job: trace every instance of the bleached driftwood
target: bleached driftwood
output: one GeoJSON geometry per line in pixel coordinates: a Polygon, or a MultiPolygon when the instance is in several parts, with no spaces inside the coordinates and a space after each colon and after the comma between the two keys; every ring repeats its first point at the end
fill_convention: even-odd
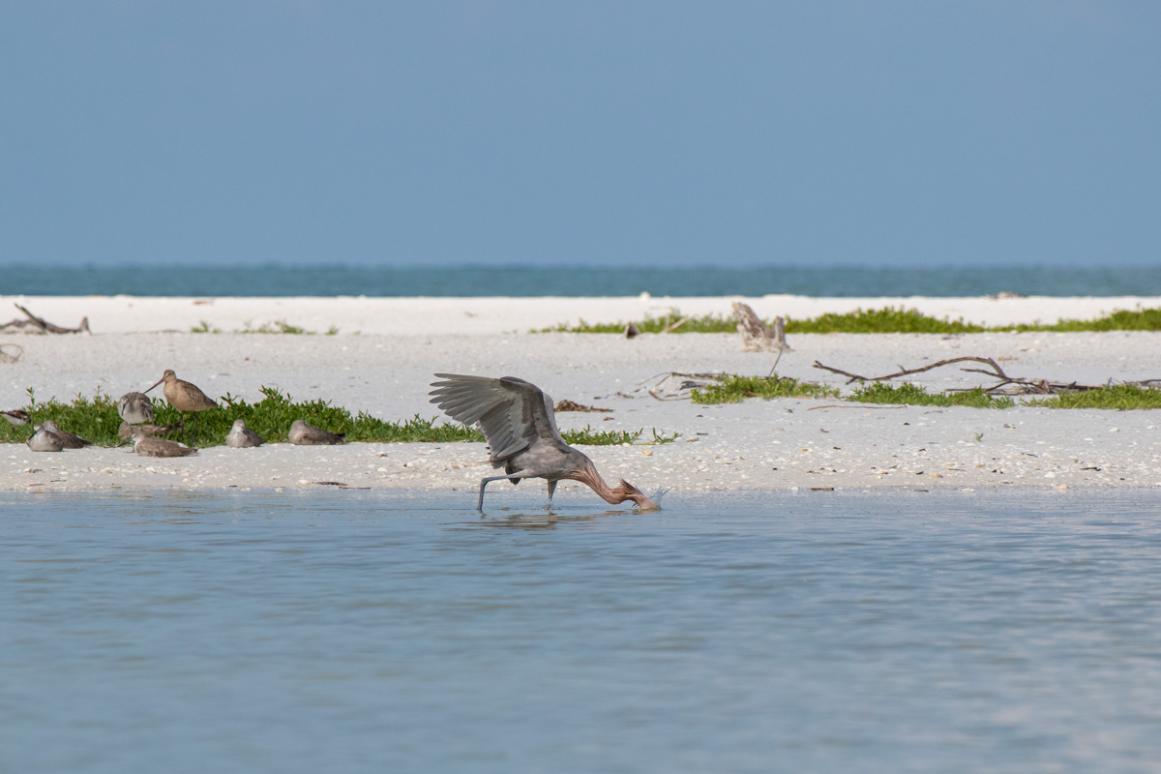
{"type": "Polygon", "coordinates": [[[26,317],[14,319],[6,323],[0,324],[0,331],[20,331],[38,334],[62,334],[91,333],[87,317],[83,317],[76,328],[68,328],[51,323],[31,312],[23,306],[17,303],[16,308],[26,317]]]}

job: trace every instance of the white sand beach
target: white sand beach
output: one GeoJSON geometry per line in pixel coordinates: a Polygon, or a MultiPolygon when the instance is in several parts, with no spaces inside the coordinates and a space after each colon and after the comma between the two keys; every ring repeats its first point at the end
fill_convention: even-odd
{"type": "MultiPolygon", "coordinates": [[[[586,448],[607,478],[626,478],[647,492],[664,487],[678,493],[830,489],[1161,487],[1161,414],[1145,411],[1054,410],[1026,407],[1005,410],[868,406],[831,400],[752,400],[728,406],[699,406],[686,400],[660,401],[635,388],[668,371],[767,374],[773,356],[742,351],[736,334],[641,335],[631,341],[615,335],[535,334],[531,330],[582,319],[597,322],[637,319],[675,308],[686,314],[729,313],[731,298],[326,298],[254,298],[3,297],[0,310],[19,302],[55,324],[71,326],[88,316],[93,335],[2,335],[0,341],[24,348],[19,362],[0,365],[0,409],[23,406],[30,386],[39,400],[145,389],[170,367],[214,396],[227,393],[256,401],[261,385],[277,387],[298,399],[318,397],[389,420],[438,414],[426,396],[434,371],[522,376],[554,396],[613,409],[611,413],[561,413],[561,428],[645,429],[641,442],[632,446],[586,448]],[[332,335],[260,335],[237,332],[277,321],[332,335]],[[664,435],[680,434],[674,443],[651,445],[652,429],[664,435]],[[204,322],[222,334],[189,333],[204,322]]],[[[24,492],[250,488],[314,489],[333,486],[469,492],[491,471],[483,444],[350,444],[336,448],[273,444],[257,449],[210,448],[189,459],[140,458],[125,448],[33,453],[21,444],[0,447],[0,490],[24,492]]],[[[1161,377],[1161,332],[937,335],[792,335],[778,373],[844,387],[844,378],[810,367],[815,360],[860,373],[880,373],[962,355],[993,356],[1012,375],[1089,383],[1161,377]]],[[[746,300],[761,314],[799,317],[891,305],[987,324],[1095,317],[1118,309],[1161,306],[1159,298],[946,298],[838,299],[768,296],[746,300]]],[[[986,377],[946,367],[912,379],[933,389],[991,384],[986,377]]],[[[562,503],[592,496],[566,481],[557,494],[562,503]]],[[[540,481],[521,484],[519,497],[543,494],[540,481]]]]}

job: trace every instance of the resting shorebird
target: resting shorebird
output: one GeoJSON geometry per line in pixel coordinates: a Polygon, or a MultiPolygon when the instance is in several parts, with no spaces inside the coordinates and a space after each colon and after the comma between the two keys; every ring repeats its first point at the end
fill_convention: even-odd
{"type": "Polygon", "coordinates": [[[200,388],[190,382],[178,379],[172,369],[166,369],[162,378],[145,391],[147,393],[164,382],[163,394],[169,405],[181,412],[198,412],[216,408],[218,404],[207,396],[200,388]]]}
{"type": "Polygon", "coordinates": [[[504,466],[506,475],[486,477],[480,483],[478,509],[482,510],[485,488],[489,482],[506,479],[515,484],[522,478],[538,477],[546,479],[550,504],[558,481],[566,479],[581,481],[608,503],[617,504],[630,500],[643,510],[656,510],[660,507],[637,488],[622,479],[617,487],[607,486],[589,457],[563,442],[555,422],[553,401],[533,384],[515,377],[494,378],[438,373],[440,380],[432,384],[432,401],[454,419],[468,425],[479,424],[490,446],[490,460],[494,468],[504,466]]]}
{"type": "Polygon", "coordinates": [[[16,409],[17,410],[0,411],[0,412],[9,423],[15,426],[27,425],[30,420],[29,415],[24,410],[16,409]]]}
{"type": "Polygon", "coordinates": [[[61,441],[63,448],[72,449],[78,449],[91,444],[91,442],[76,435],[62,430],[52,421],[45,421],[41,426],[42,429],[57,436],[61,441]]]}
{"type": "Polygon", "coordinates": [[[155,457],[179,457],[192,455],[197,453],[197,449],[189,447],[179,443],[147,435],[139,430],[135,430],[132,435],[134,443],[134,451],[139,455],[155,457]]]}
{"type": "Polygon", "coordinates": [[[290,443],[298,445],[330,445],[343,443],[345,435],[330,432],[310,425],[303,420],[299,419],[294,421],[291,426],[288,435],[290,443]]]}
{"type": "Polygon", "coordinates": [[[50,431],[43,425],[38,425],[33,436],[28,439],[27,444],[30,449],[35,452],[60,452],[65,448],[62,440],[59,435],[50,431]]]}
{"type": "Polygon", "coordinates": [[[241,419],[236,419],[226,438],[226,446],[234,448],[256,447],[264,444],[264,439],[254,431],[246,426],[245,422],[241,419]]]}
{"type": "Polygon", "coordinates": [[[123,421],[119,427],[118,432],[118,437],[123,440],[130,439],[136,431],[140,431],[143,435],[150,436],[162,435],[173,431],[178,426],[168,426],[149,423],[143,424],[133,424],[123,421]]]}
{"type": "Polygon", "coordinates": [[[151,399],[143,392],[130,392],[122,395],[118,402],[118,413],[122,420],[130,425],[146,424],[154,422],[154,413],[151,399]]]}

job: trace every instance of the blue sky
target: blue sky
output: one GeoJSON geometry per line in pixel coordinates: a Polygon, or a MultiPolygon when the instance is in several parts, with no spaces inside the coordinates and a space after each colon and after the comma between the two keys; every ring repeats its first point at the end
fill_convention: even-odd
{"type": "Polygon", "coordinates": [[[1000,262],[1153,264],[1161,254],[1161,2],[1098,2],[536,2],[35,2],[0,1],[0,262],[196,262],[397,263],[582,262],[954,264],[1000,262]]]}

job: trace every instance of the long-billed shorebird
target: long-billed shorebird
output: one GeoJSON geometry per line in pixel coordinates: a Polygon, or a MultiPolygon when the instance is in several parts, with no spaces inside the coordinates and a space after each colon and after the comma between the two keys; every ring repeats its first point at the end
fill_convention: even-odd
{"type": "Polygon", "coordinates": [[[118,413],[122,420],[130,425],[148,424],[154,422],[154,412],[151,400],[144,392],[130,392],[123,395],[118,401],[118,413]]]}
{"type": "Polygon", "coordinates": [[[546,479],[550,504],[558,481],[567,479],[583,482],[607,502],[613,504],[632,501],[643,510],[656,510],[660,507],[637,488],[622,479],[615,488],[607,485],[588,456],[564,443],[556,424],[553,401],[535,385],[515,377],[490,378],[477,376],[437,373],[438,381],[432,384],[431,400],[454,419],[468,425],[479,424],[490,446],[490,461],[494,467],[503,467],[506,475],[486,477],[480,483],[478,509],[482,510],[485,488],[489,482],[506,479],[516,484],[520,479],[534,477],[546,479]]]}
{"type": "Polygon", "coordinates": [[[59,435],[49,430],[42,424],[37,426],[34,433],[26,442],[29,448],[35,452],[59,452],[64,449],[64,445],[63,441],[59,435]]]}
{"type": "Polygon", "coordinates": [[[290,443],[298,445],[330,445],[343,443],[344,435],[327,431],[310,425],[303,420],[299,419],[294,421],[291,426],[288,435],[290,443]]]}
{"type": "Polygon", "coordinates": [[[197,449],[175,442],[148,435],[136,428],[132,436],[134,444],[134,451],[139,455],[155,457],[179,457],[197,454],[197,449]]]}
{"type": "Polygon", "coordinates": [[[71,449],[78,449],[91,444],[91,442],[79,436],[61,429],[52,421],[45,421],[41,426],[42,429],[57,436],[60,440],[64,448],[71,449]]]}
{"type": "Polygon", "coordinates": [[[187,381],[178,379],[173,369],[166,369],[161,378],[144,392],[147,393],[164,382],[163,394],[169,405],[181,412],[186,413],[198,412],[216,408],[218,404],[207,396],[202,390],[195,385],[187,381]]]}
{"type": "Polygon", "coordinates": [[[241,419],[236,419],[226,438],[226,446],[234,448],[243,448],[260,446],[264,443],[264,439],[257,433],[246,426],[245,422],[241,419]]]}

